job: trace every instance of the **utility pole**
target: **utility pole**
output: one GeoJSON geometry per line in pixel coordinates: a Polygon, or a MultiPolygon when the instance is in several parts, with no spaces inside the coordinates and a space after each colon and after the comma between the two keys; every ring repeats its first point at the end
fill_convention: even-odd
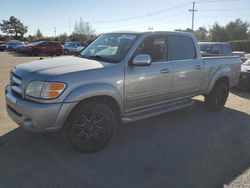
{"type": "Polygon", "coordinates": [[[188,10],[191,12],[192,12],[192,31],[194,28],[194,14],[197,10],[195,8],[195,2],[192,2],[193,7],[191,7],[193,8],[188,10]]]}
{"type": "Polygon", "coordinates": [[[69,19],[69,35],[71,35],[71,16],[69,19]]]}
{"type": "Polygon", "coordinates": [[[54,28],[54,33],[56,38],[56,25],[54,28]]]}

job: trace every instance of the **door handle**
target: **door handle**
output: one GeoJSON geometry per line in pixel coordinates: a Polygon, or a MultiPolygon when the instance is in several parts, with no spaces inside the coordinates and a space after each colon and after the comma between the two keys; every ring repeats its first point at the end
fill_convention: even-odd
{"type": "Polygon", "coordinates": [[[168,69],[164,69],[160,70],[160,73],[169,73],[171,71],[168,69]]]}
{"type": "Polygon", "coordinates": [[[195,65],[195,67],[193,68],[197,69],[201,69],[201,66],[199,65],[195,65]]]}

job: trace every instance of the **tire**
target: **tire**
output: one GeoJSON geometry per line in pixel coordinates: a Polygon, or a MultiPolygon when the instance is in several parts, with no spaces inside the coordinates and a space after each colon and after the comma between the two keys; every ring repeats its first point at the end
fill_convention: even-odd
{"type": "Polygon", "coordinates": [[[216,84],[210,93],[206,96],[205,97],[205,103],[207,107],[209,110],[218,111],[223,109],[229,94],[229,87],[227,83],[222,81],[216,84]]]}
{"type": "Polygon", "coordinates": [[[65,49],[67,50],[64,50],[64,54],[67,55],[69,54],[69,50],[65,49]]]}
{"type": "Polygon", "coordinates": [[[33,51],[32,49],[32,55],[35,56],[39,56],[40,52],[38,49],[34,49],[33,51]]]}
{"type": "Polygon", "coordinates": [[[72,111],[67,119],[63,129],[63,135],[66,140],[74,147],[79,150],[86,153],[89,152],[93,152],[97,151],[101,149],[108,144],[114,134],[116,130],[117,125],[117,121],[111,109],[106,105],[102,103],[96,102],[84,102],[86,103],[81,103],[77,106],[72,111]]]}
{"type": "Polygon", "coordinates": [[[62,51],[60,50],[56,50],[55,55],[58,56],[62,55],[62,51]]]}

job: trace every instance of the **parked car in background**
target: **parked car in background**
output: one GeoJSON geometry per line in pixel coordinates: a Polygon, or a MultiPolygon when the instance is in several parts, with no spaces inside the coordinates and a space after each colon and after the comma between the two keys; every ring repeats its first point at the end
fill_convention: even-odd
{"type": "Polygon", "coordinates": [[[37,42],[31,43],[27,45],[21,47],[15,50],[19,53],[28,54],[32,55],[37,56],[43,53],[50,55],[54,55],[59,56],[63,53],[63,45],[61,43],[52,41],[39,41],[41,42],[37,42]]]}
{"type": "Polygon", "coordinates": [[[66,42],[64,45],[64,54],[66,55],[71,54],[75,54],[79,53],[82,49],[84,49],[86,45],[84,43],[78,42],[66,42]]]}
{"type": "Polygon", "coordinates": [[[180,32],[120,32],[104,34],[100,36],[87,47],[77,56],[68,56],[35,61],[30,63],[20,64],[12,69],[9,84],[6,88],[6,106],[9,116],[18,124],[28,130],[38,132],[58,131],[62,130],[66,140],[78,149],[84,152],[92,152],[103,148],[111,139],[120,121],[126,123],[190,106],[194,104],[192,97],[199,95],[205,96],[205,103],[208,109],[216,111],[223,109],[229,94],[229,89],[238,83],[240,71],[240,58],[231,56],[202,58],[195,34],[180,32]]]}
{"type": "Polygon", "coordinates": [[[7,43],[4,41],[0,41],[0,45],[5,44],[7,43]]]}
{"type": "Polygon", "coordinates": [[[230,45],[228,43],[220,42],[199,42],[199,44],[202,56],[204,57],[215,56],[230,56],[232,55],[232,51],[230,45]]]}
{"type": "Polygon", "coordinates": [[[250,53],[247,53],[246,51],[245,57],[246,59],[250,59],[250,53]]]}
{"type": "Polygon", "coordinates": [[[239,82],[237,86],[241,88],[248,89],[250,89],[250,60],[246,60],[243,64],[242,62],[241,69],[240,78],[239,82]]]}
{"type": "Polygon", "coordinates": [[[38,42],[31,42],[33,43],[24,44],[26,45],[21,45],[15,48],[14,51],[18,53],[25,53],[25,49],[29,47],[30,46],[34,45],[38,42]]]}
{"type": "Polygon", "coordinates": [[[7,50],[11,51],[15,48],[19,46],[23,45],[26,43],[19,41],[10,41],[6,43],[0,45],[0,51],[4,51],[7,50]]]}
{"type": "Polygon", "coordinates": [[[7,50],[12,51],[13,51],[16,47],[21,46],[26,44],[23,42],[17,41],[13,41],[15,42],[8,42],[7,45],[7,50]]]}
{"type": "Polygon", "coordinates": [[[8,44],[4,43],[0,45],[0,51],[4,51],[7,50],[7,45],[8,44]]]}
{"type": "Polygon", "coordinates": [[[234,51],[233,50],[232,55],[240,57],[242,63],[246,61],[247,60],[246,56],[246,52],[240,51],[234,51]]]}

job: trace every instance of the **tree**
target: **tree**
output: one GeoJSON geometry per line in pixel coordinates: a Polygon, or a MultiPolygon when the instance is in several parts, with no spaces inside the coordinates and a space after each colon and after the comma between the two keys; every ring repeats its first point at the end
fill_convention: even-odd
{"type": "Polygon", "coordinates": [[[2,20],[2,24],[1,22],[0,27],[2,32],[7,34],[8,35],[13,35],[15,39],[17,39],[21,37],[23,37],[24,34],[27,33],[28,29],[28,27],[24,25],[21,21],[13,16],[12,16],[8,19],[10,20],[2,20]]]}
{"type": "Polygon", "coordinates": [[[36,38],[39,39],[43,37],[43,35],[40,29],[38,28],[35,35],[36,38]]]}
{"type": "Polygon", "coordinates": [[[62,33],[64,34],[61,34],[54,38],[56,39],[53,40],[58,41],[63,42],[63,43],[67,41],[68,40],[68,36],[67,33],[62,33]]]}
{"type": "Polygon", "coordinates": [[[184,30],[180,29],[175,29],[175,31],[186,32],[194,33],[194,31],[192,29],[188,28],[184,30]]]}
{"type": "Polygon", "coordinates": [[[229,40],[246,40],[248,38],[248,34],[247,31],[248,33],[249,24],[246,22],[241,21],[243,20],[237,19],[234,21],[232,21],[227,24],[225,28],[227,35],[229,40]]]}
{"type": "Polygon", "coordinates": [[[195,31],[195,34],[197,38],[199,41],[203,41],[208,40],[208,32],[205,27],[199,27],[198,30],[195,31]]]}
{"type": "Polygon", "coordinates": [[[209,39],[212,41],[217,41],[219,42],[228,41],[228,39],[229,39],[225,28],[221,26],[216,22],[215,23],[209,31],[209,39]]]}
{"type": "Polygon", "coordinates": [[[95,33],[94,28],[93,30],[90,24],[91,23],[85,22],[83,21],[82,18],[80,18],[78,23],[76,20],[74,30],[71,36],[70,37],[71,40],[83,41],[86,42],[90,40],[94,40],[92,39],[95,38],[95,33]]]}
{"type": "Polygon", "coordinates": [[[89,22],[85,22],[81,19],[83,18],[80,18],[79,22],[76,21],[74,29],[74,33],[87,35],[91,35],[92,34],[96,32],[92,29],[92,28],[89,22]]]}

